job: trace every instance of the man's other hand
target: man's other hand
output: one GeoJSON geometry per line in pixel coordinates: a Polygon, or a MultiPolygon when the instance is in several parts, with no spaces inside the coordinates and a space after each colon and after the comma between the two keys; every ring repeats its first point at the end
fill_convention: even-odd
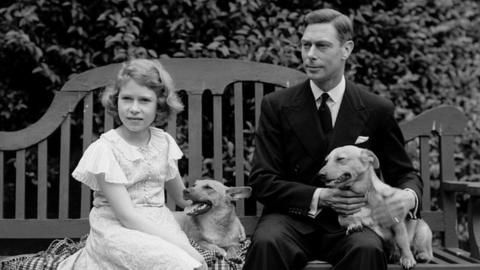
{"type": "Polygon", "coordinates": [[[359,211],[361,207],[365,206],[366,202],[365,196],[354,192],[349,190],[343,190],[332,188],[321,188],[319,198],[319,207],[329,207],[341,215],[350,215],[355,213],[359,211]]]}

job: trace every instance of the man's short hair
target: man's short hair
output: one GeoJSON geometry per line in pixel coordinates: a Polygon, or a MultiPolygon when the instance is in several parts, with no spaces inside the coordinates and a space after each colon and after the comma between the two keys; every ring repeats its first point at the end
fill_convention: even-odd
{"type": "Polygon", "coordinates": [[[353,24],[351,20],[345,15],[335,10],[331,9],[321,9],[309,12],[305,17],[305,22],[307,26],[312,24],[323,23],[332,23],[338,33],[337,36],[338,39],[342,44],[349,40],[352,40],[353,36],[353,24]]]}

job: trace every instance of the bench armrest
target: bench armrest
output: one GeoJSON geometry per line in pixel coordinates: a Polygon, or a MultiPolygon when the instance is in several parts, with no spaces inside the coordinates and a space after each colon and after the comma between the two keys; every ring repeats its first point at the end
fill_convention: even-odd
{"type": "Polygon", "coordinates": [[[470,198],[468,208],[468,225],[469,239],[471,251],[471,256],[475,258],[480,259],[480,202],[480,182],[470,182],[467,184],[467,188],[466,192],[470,195],[470,198]]]}
{"type": "Polygon", "coordinates": [[[449,192],[453,192],[466,193],[470,195],[471,196],[480,196],[480,182],[462,182],[455,180],[447,180],[442,182],[442,187],[444,191],[449,192]]]}
{"type": "Polygon", "coordinates": [[[443,181],[442,182],[442,187],[445,192],[455,192],[466,193],[468,189],[469,183],[465,182],[461,182],[456,180],[445,180],[443,181]]]}
{"type": "Polygon", "coordinates": [[[480,182],[461,182],[454,180],[448,180],[442,182],[442,187],[444,192],[449,193],[465,193],[470,195],[470,199],[468,203],[468,207],[467,220],[468,225],[469,241],[471,256],[475,258],[480,259],[480,196],[480,182]]]}
{"type": "Polygon", "coordinates": [[[466,191],[469,195],[474,196],[480,196],[480,182],[468,182],[467,186],[467,190],[466,191]]]}
{"type": "Polygon", "coordinates": [[[467,191],[470,195],[470,199],[468,203],[468,225],[469,239],[471,251],[471,256],[475,258],[480,259],[480,203],[480,186],[478,182],[473,185],[469,184],[467,191]]]}

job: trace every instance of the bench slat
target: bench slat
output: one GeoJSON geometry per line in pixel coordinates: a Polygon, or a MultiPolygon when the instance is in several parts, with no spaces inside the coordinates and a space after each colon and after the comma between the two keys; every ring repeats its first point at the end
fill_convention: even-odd
{"type": "Polygon", "coordinates": [[[468,204],[468,216],[467,220],[470,225],[468,228],[470,248],[471,256],[477,259],[480,259],[480,253],[479,249],[480,241],[480,215],[479,211],[480,205],[480,197],[471,195],[468,204]]]}
{"type": "MultiPolygon", "coordinates": [[[[475,265],[471,264],[465,265],[454,265],[446,264],[442,265],[428,264],[417,264],[414,269],[418,269],[439,270],[478,270],[480,265],[475,265]]],[[[388,268],[390,270],[405,270],[399,265],[389,265],[388,268]]]]}
{"type": "MultiPolygon", "coordinates": [[[[467,265],[452,265],[446,264],[442,265],[438,264],[425,264],[421,263],[416,265],[414,269],[421,269],[444,270],[448,270],[452,269],[457,270],[467,270],[467,269],[471,270],[476,269],[478,270],[479,265],[465,264],[467,265]]],[[[325,262],[317,261],[313,262],[311,262],[302,270],[324,270],[331,269],[331,265],[325,262]]],[[[400,265],[396,264],[389,264],[388,267],[389,270],[404,270],[400,265]]]]}
{"type": "MultiPolygon", "coordinates": [[[[93,139],[93,93],[91,92],[84,98],[83,111],[83,128],[82,149],[82,153],[86,150],[91,143],[93,139]]],[[[90,188],[86,185],[82,185],[81,190],[81,198],[80,213],[80,217],[84,218],[88,217],[90,211],[91,199],[91,192],[90,188]]]]}
{"type": "Polygon", "coordinates": [[[429,263],[436,264],[447,264],[448,266],[449,262],[435,256],[435,253],[434,256],[431,262],[429,263]]]}
{"type": "MultiPolygon", "coordinates": [[[[458,239],[456,229],[456,224],[457,220],[451,217],[457,217],[456,206],[456,198],[454,193],[448,193],[444,192],[440,202],[443,208],[445,214],[444,218],[445,230],[444,242],[445,246],[451,248],[458,247],[458,239]]],[[[456,179],[455,172],[454,156],[455,146],[454,136],[442,136],[439,141],[440,149],[440,177],[441,181],[453,179],[456,179]]],[[[442,186],[439,187],[442,189],[442,186]]]]}
{"type": "Polygon", "coordinates": [[[459,248],[445,248],[444,250],[454,255],[455,256],[461,257],[463,259],[472,263],[480,264],[480,259],[473,258],[469,252],[466,252],[466,251],[459,248]]]}
{"type": "Polygon", "coordinates": [[[258,124],[261,111],[261,102],[264,95],[264,84],[260,83],[255,83],[254,86],[255,92],[254,96],[255,108],[255,126],[256,128],[258,124]]]}
{"type": "Polygon", "coordinates": [[[17,150],[16,153],[15,168],[16,166],[16,175],[15,198],[15,218],[21,219],[25,218],[25,160],[26,150],[17,150]]]}
{"type": "Polygon", "coordinates": [[[192,94],[188,96],[188,143],[189,147],[188,152],[188,182],[191,184],[195,180],[202,176],[201,172],[203,159],[202,158],[202,94],[192,94]]]}
{"type": "Polygon", "coordinates": [[[47,217],[47,170],[48,162],[47,164],[48,152],[48,140],[42,140],[38,145],[38,161],[37,159],[38,165],[38,169],[37,192],[37,219],[46,219],[47,217]]]}
{"type": "Polygon", "coordinates": [[[60,152],[60,156],[59,191],[59,218],[64,219],[68,218],[69,204],[69,200],[70,160],[70,146],[71,124],[71,115],[67,114],[64,121],[61,126],[60,152]]]}
{"type": "Polygon", "coordinates": [[[419,139],[419,157],[420,167],[419,169],[421,177],[423,181],[423,185],[422,208],[425,209],[431,209],[431,192],[430,187],[431,189],[430,180],[429,151],[430,153],[429,137],[425,136],[421,136],[419,139]]]}
{"type": "Polygon", "coordinates": [[[223,124],[222,115],[222,95],[214,95],[213,98],[213,163],[214,179],[223,180],[223,166],[222,143],[222,136],[223,132],[222,131],[223,127],[222,122],[223,124]]]}
{"type": "MultiPolygon", "coordinates": [[[[176,123],[177,121],[177,114],[175,113],[170,116],[170,117],[167,124],[166,131],[175,139],[176,139],[177,133],[176,129],[177,125],[176,123]]],[[[175,203],[175,201],[170,197],[166,195],[166,204],[168,208],[174,210],[176,206],[175,203]]]]}
{"type": "Polygon", "coordinates": [[[5,171],[4,166],[4,152],[2,151],[0,151],[0,219],[4,217],[3,215],[4,201],[4,175],[5,171]]]}
{"type": "MultiPolygon", "coordinates": [[[[255,83],[254,86],[255,92],[254,96],[255,104],[255,127],[257,127],[259,122],[259,119],[261,111],[261,102],[264,95],[264,84],[260,83],[255,83]]],[[[256,204],[256,214],[257,216],[261,215],[263,209],[263,205],[258,202],[256,204]]]]}
{"type": "MultiPolygon", "coordinates": [[[[415,266],[414,270],[415,269],[419,269],[440,270],[452,270],[450,269],[457,270],[479,270],[480,265],[470,264],[461,265],[455,264],[456,265],[446,264],[428,264],[420,263],[415,266]]],[[[316,262],[311,262],[302,270],[326,270],[331,269],[331,265],[325,262],[315,261],[316,262]]],[[[389,270],[405,270],[398,264],[389,264],[388,267],[389,270]]]]}
{"type": "Polygon", "coordinates": [[[457,264],[469,264],[470,262],[465,260],[462,258],[446,252],[440,249],[437,248],[433,250],[435,258],[436,257],[441,258],[446,261],[450,263],[457,264]]]}
{"type": "MultiPolygon", "coordinates": [[[[234,126],[235,138],[235,186],[245,186],[244,177],[244,153],[243,118],[243,91],[244,87],[243,87],[242,83],[234,83],[234,112],[235,122],[234,126]]],[[[245,215],[245,200],[239,200],[236,206],[237,212],[241,215],[245,215]]]]}

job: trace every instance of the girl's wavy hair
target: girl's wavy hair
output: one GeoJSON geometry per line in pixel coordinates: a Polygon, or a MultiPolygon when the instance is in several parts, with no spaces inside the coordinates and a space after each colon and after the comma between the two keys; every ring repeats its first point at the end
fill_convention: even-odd
{"type": "Polygon", "coordinates": [[[154,124],[160,126],[165,125],[172,113],[182,111],[184,107],[176,93],[173,81],[169,74],[158,60],[142,59],[133,59],[123,64],[117,75],[114,85],[106,87],[102,94],[101,101],[106,110],[114,117],[116,121],[119,121],[118,112],[118,97],[120,89],[129,81],[133,80],[138,84],[146,87],[154,91],[157,97],[157,112],[154,124]]]}

